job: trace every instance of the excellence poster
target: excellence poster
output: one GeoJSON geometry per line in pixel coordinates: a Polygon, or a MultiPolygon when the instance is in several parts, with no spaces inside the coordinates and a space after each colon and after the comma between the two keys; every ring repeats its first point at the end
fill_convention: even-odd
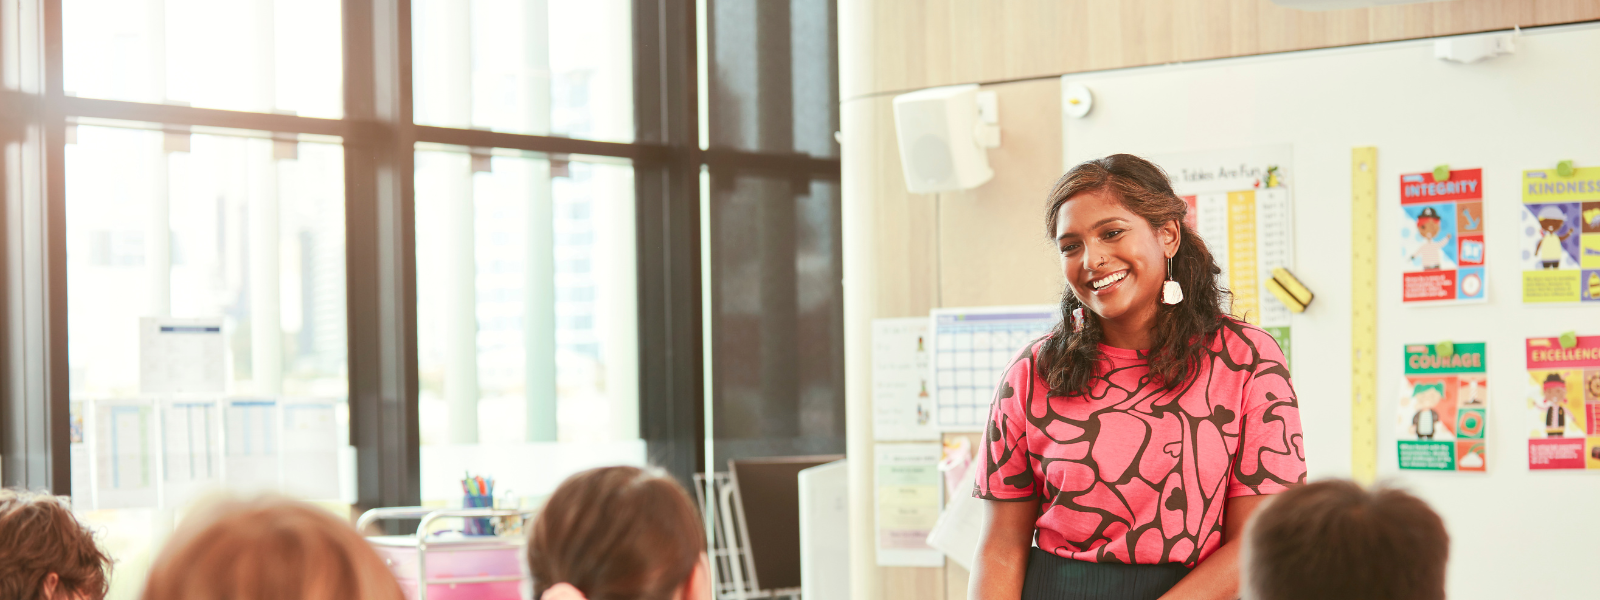
{"type": "Polygon", "coordinates": [[[1574,168],[1571,175],[1563,177],[1554,169],[1524,171],[1520,231],[1523,279],[1522,294],[1524,303],[1577,302],[1600,302],[1600,167],[1574,168]]]}
{"type": "Polygon", "coordinates": [[[1397,431],[1399,467],[1406,470],[1485,471],[1488,394],[1484,343],[1458,343],[1443,342],[1436,344],[1418,344],[1405,346],[1405,375],[1399,395],[1397,431]]]}
{"type": "Polygon", "coordinates": [[[1447,180],[1437,181],[1432,172],[1401,175],[1401,209],[1404,214],[1401,233],[1403,302],[1407,304],[1468,302],[1484,302],[1486,287],[1482,169],[1451,170],[1447,180]]]}
{"type": "Polygon", "coordinates": [[[1559,338],[1530,338],[1526,341],[1528,378],[1527,399],[1529,422],[1529,468],[1537,470],[1550,469],[1600,469],[1600,336],[1580,336],[1570,348],[1563,348],[1559,338]]]}

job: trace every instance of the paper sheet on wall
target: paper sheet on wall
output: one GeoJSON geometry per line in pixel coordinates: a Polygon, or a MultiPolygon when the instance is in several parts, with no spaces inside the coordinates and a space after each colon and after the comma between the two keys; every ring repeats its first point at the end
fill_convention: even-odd
{"type": "Polygon", "coordinates": [[[140,323],[140,390],[145,394],[222,394],[225,386],[225,348],[221,319],[184,319],[144,317],[140,323]]]}
{"type": "Polygon", "coordinates": [[[283,482],[284,492],[297,497],[316,500],[340,499],[339,440],[336,422],[336,404],[328,402],[285,402],[282,406],[283,418],[282,441],[283,482]]]}
{"type": "Polygon", "coordinates": [[[1176,193],[1190,205],[1185,222],[1201,236],[1222,271],[1218,282],[1232,293],[1231,313],[1268,331],[1288,353],[1290,347],[1290,311],[1265,288],[1274,267],[1293,268],[1292,146],[1271,146],[1255,148],[1162,155],[1149,158],[1167,172],[1176,193]]]}
{"type": "Polygon", "coordinates": [[[1554,169],[1525,171],[1523,177],[1520,231],[1523,278],[1522,294],[1524,303],[1571,302],[1600,302],[1600,167],[1575,168],[1573,175],[1563,178],[1554,169]]]}
{"type": "Polygon", "coordinates": [[[1526,342],[1527,396],[1529,435],[1528,459],[1529,469],[1600,469],[1600,336],[1579,336],[1573,348],[1562,348],[1559,338],[1528,338],[1526,342]]]}
{"type": "Polygon", "coordinates": [[[937,427],[942,431],[982,431],[996,387],[1012,359],[1032,341],[1047,333],[1060,319],[1059,307],[1050,305],[1030,306],[936,309],[930,314],[933,332],[934,355],[931,370],[937,427]]]}
{"type": "Polygon", "coordinates": [[[925,443],[876,444],[875,449],[875,541],[878,566],[943,566],[943,553],[927,544],[928,537],[939,517],[941,479],[938,467],[941,455],[941,443],[925,443]]]}
{"type": "Polygon", "coordinates": [[[877,441],[926,441],[939,439],[939,432],[933,421],[933,397],[929,380],[932,343],[928,317],[874,319],[872,334],[873,388],[872,403],[874,415],[873,436],[877,441]]]}
{"type": "Polygon", "coordinates": [[[1405,364],[1397,417],[1397,452],[1399,469],[1458,471],[1486,471],[1488,398],[1485,343],[1475,343],[1425,344],[1406,345],[1404,354],[1405,364]]]}
{"type": "Polygon", "coordinates": [[[279,450],[278,429],[278,403],[273,400],[229,400],[224,410],[225,438],[226,442],[224,463],[226,482],[230,488],[251,491],[279,491],[278,454],[279,450]]]}
{"type": "Polygon", "coordinates": [[[153,402],[136,400],[120,401],[97,401],[93,403],[93,437],[95,506],[100,509],[156,507],[158,501],[157,472],[156,423],[153,402]]]}
{"type": "MultiPolygon", "coordinates": [[[[970,491],[949,496],[945,506],[928,538],[928,544],[942,552],[952,560],[970,570],[975,558],[982,526],[983,500],[972,497],[970,491]]],[[[974,461],[969,464],[962,477],[967,483],[975,480],[978,463],[974,461]]]]}
{"type": "Polygon", "coordinates": [[[168,401],[161,404],[161,420],[164,504],[169,507],[184,507],[208,490],[221,484],[221,444],[220,407],[216,400],[203,401],[168,401]]]}
{"type": "Polygon", "coordinates": [[[1484,232],[1487,215],[1483,209],[1482,169],[1451,170],[1446,181],[1436,181],[1432,172],[1403,174],[1400,179],[1402,223],[1401,239],[1402,265],[1402,302],[1409,304],[1436,304],[1485,301],[1487,288],[1484,232]]]}

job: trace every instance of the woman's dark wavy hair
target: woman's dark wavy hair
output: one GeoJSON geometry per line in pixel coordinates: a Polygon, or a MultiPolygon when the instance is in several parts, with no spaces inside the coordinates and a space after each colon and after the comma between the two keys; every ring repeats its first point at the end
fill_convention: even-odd
{"type": "MultiPolygon", "coordinates": [[[[1154,228],[1176,220],[1181,229],[1180,245],[1172,261],[1173,277],[1183,288],[1184,300],[1176,305],[1159,304],[1150,350],[1146,353],[1152,379],[1164,390],[1176,388],[1200,370],[1201,350],[1228,320],[1220,307],[1227,291],[1219,287],[1216,277],[1221,271],[1202,238],[1184,222],[1188,204],[1175,194],[1164,171],[1149,161],[1129,154],[1116,154],[1076,165],[1059,179],[1049,194],[1045,218],[1046,236],[1054,241],[1061,206],[1080,194],[1101,190],[1113,191],[1125,208],[1146,220],[1154,228]]],[[[1098,347],[1104,333],[1093,313],[1087,310],[1083,331],[1072,331],[1071,312],[1084,306],[1068,284],[1064,287],[1061,303],[1062,318],[1048,338],[1039,346],[1037,365],[1054,396],[1087,393],[1097,363],[1104,358],[1098,347]]]]}

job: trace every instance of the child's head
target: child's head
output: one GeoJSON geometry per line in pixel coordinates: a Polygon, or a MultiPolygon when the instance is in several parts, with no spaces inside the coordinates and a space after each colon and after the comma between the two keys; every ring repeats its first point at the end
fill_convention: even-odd
{"type": "Polygon", "coordinates": [[[688,495],[675,481],[657,471],[628,467],[606,467],[578,473],[565,481],[552,494],[533,526],[528,545],[529,564],[536,598],[556,584],[569,584],[589,600],[698,600],[710,598],[704,555],[704,534],[701,521],[688,495]]]}
{"type": "Polygon", "coordinates": [[[1325,600],[1360,598],[1367,600],[1442,600],[1445,596],[1445,576],[1449,539],[1442,520],[1421,500],[1400,490],[1379,488],[1369,492],[1351,481],[1333,480],[1297,487],[1274,497],[1255,512],[1246,528],[1241,559],[1241,587],[1243,600],[1325,600]]]}
{"type": "Polygon", "coordinates": [[[1444,398],[1444,387],[1442,383],[1430,383],[1415,386],[1412,394],[1418,410],[1430,409],[1438,405],[1444,398]]]}
{"type": "Polygon", "coordinates": [[[1567,392],[1565,380],[1558,373],[1549,373],[1542,386],[1544,398],[1548,403],[1555,404],[1565,403],[1567,392]]]}
{"type": "Polygon", "coordinates": [[[1546,206],[1541,210],[1537,216],[1542,229],[1546,232],[1553,234],[1557,232],[1565,222],[1565,214],[1558,208],[1554,206],[1546,206]]]}
{"type": "Polygon", "coordinates": [[[153,566],[142,595],[143,600],[210,600],[220,598],[243,600],[290,598],[309,600],[402,600],[402,593],[394,575],[368,544],[348,522],[312,505],[283,498],[269,497],[250,501],[228,500],[200,509],[186,519],[153,566]]]}
{"type": "Polygon", "coordinates": [[[1416,225],[1420,234],[1425,238],[1431,239],[1438,234],[1440,229],[1441,219],[1438,213],[1431,207],[1427,207],[1422,210],[1417,219],[1416,225]]]}
{"type": "Polygon", "coordinates": [[[0,489],[0,598],[68,600],[98,600],[106,595],[111,560],[97,545],[90,530],[78,521],[63,500],[49,495],[0,489]]]}

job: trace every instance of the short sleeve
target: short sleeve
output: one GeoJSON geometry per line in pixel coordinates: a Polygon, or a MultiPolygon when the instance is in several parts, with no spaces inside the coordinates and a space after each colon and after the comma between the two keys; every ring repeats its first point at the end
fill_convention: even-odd
{"type": "Polygon", "coordinates": [[[1255,349],[1251,375],[1244,388],[1240,429],[1240,442],[1228,491],[1228,497],[1275,494],[1287,490],[1288,486],[1305,482],[1306,472],[1302,429],[1297,401],[1284,355],[1276,340],[1264,331],[1254,327],[1246,327],[1242,329],[1247,343],[1255,349]]]}
{"type": "Polygon", "coordinates": [[[1004,501],[1017,501],[1037,499],[1040,495],[1027,442],[1027,422],[1025,418],[1025,403],[1034,388],[1034,354],[1032,348],[1024,351],[1014,360],[997,386],[979,447],[974,497],[987,500],[1004,501]]]}

